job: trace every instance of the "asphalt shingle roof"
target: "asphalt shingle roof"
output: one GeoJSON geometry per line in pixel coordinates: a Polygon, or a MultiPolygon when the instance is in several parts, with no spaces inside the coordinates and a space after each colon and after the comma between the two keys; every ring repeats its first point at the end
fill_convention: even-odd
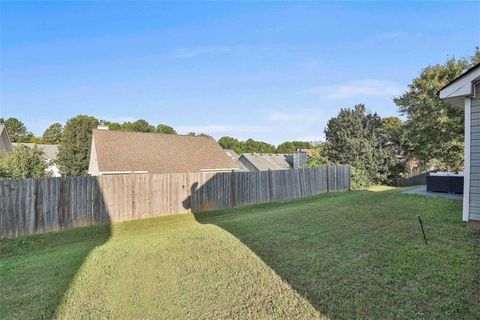
{"type": "Polygon", "coordinates": [[[292,160],[293,156],[290,154],[272,154],[250,153],[243,153],[241,156],[248,160],[256,169],[260,171],[273,170],[283,170],[292,168],[292,160]]]}
{"type": "Polygon", "coordinates": [[[153,173],[195,172],[213,170],[229,170],[238,169],[238,165],[229,157],[213,138],[201,136],[173,135],[154,133],[126,132],[94,129],[93,135],[100,172],[125,171],[146,171],[153,173]]]}

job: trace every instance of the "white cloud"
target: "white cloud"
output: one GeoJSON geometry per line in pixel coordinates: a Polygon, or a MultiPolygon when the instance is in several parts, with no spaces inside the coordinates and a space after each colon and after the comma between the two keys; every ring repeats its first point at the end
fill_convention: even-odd
{"type": "Polygon", "coordinates": [[[346,98],[362,96],[386,96],[390,97],[398,94],[402,92],[402,87],[399,85],[390,81],[373,79],[364,79],[360,80],[347,82],[340,84],[323,86],[313,89],[314,93],[325,98],[333,100],[340,100],[346,98]]]}
{"type": "Polygon", "coordinates": [[[179,48],[175,49],[172,53],[173,57],[178,58],[193,58],[201,55],[210,54],[218,54],[231,52],[234,48],[230,46],[196,46],[198,47],[184,48],[179,48]]]}

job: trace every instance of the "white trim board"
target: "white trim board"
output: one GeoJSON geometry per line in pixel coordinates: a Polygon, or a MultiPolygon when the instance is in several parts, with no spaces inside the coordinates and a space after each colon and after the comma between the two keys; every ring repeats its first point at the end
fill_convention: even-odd
{"type": "Polygon", "coordinates": [[[100,175],[110,175],[127,174],[148,174],[148,171],[144,170],[139,170],[135,171],[100,171],[100,175]]]}
{"type": "Polygon", "coordinates": [[[471,98],[465,98],[465,108],[464,112],[465,118],[465,129],[464,152],[464,184],[463,207],[463,221],[469,221],[470,197],[470,171],[471,141],[471,98]]]}

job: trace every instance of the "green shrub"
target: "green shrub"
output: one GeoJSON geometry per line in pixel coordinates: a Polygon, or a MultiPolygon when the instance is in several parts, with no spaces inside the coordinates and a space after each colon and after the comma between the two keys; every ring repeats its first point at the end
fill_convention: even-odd
{"type": "Polygon", "coordinates": [[[366,170],[362,169],[358,169],[352,166],[351,167],[351,189],[354,190],[362,190],[366,189],[373,184],[367,173],[366,170]]]}
{"type": "Polygon", "coordinates": [[[47,167],[44,157],[43,151],[35,146],[34,148],[30,148],[25,145],[19,145],[13,149],[13,151],[0,159],[0,176],[3,177],[15,179],[38,178],[45,177],[46,175],[45,171],[47,167]]]}

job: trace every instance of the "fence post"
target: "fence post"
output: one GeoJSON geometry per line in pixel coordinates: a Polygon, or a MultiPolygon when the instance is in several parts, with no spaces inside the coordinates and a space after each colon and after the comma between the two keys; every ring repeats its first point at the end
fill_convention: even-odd
{"type": "Polygon", "coordinates": [[[299,184],[300,196],[301,198],[305,197],[303,195],[303,181],[304,179],[302,177],[304,172],[302,168],[296,169],[297,171],[299,184]]]}
{"type": "Polygon", "coordinates": [[[66,222],[65,224],[66,218],[66,207],[65,209],[66,203],[66,193],[65,188],[66,180],[65,176],[58,179],[60,179],[59,198],[58,196],[59,202],[59,209],[58,207],[59,214],[58,219],[59,217],[59,224],[60,230],[65,230],[66,228],[66,222]]]}
{"type": "Polygon", "coordinates": [[[327,193],[330,192],[330,176],[329,172],[330,170],[330,166],[326,166],[325,169],[326,167],[326,173],[327,189],[327,193]]]}
{"type": "Polygon", "coordinates": [[[268,181],[269,197],[269,202],[272,202],[273,195],[272,182],[273,184],[272,177],[272,171],[270,169],[266,172],[268,172],[268,181]]]}
{"type": "MultiPolygon", "coordinates": [[[[131,189],[131,194],[132,200],[131,204],[132,208],[132,217],[137,217],[136,208],[137,210],[136,201],[136,181],[135,176],[133,173],[131,176],[131,184],[132,182],[131,189]]],[[[108,216],[108,215],[109,214],[105,215],[108,216]]]]}
{"type": "Polygon", "coordinates": [[[236,193],[236,175],[235,171],[232,171],[230,175],[231,175],[231,180],[230,178],[231,184],[231,199],[232,207],[236,207],[237,206],[236,193]]]}
{"type": "Polygon", "coordinates": [[[351,191],[351,173],[352,173],[351,169],[351,165],[347,165],[348,179],[348,191],[351,191]]]}

